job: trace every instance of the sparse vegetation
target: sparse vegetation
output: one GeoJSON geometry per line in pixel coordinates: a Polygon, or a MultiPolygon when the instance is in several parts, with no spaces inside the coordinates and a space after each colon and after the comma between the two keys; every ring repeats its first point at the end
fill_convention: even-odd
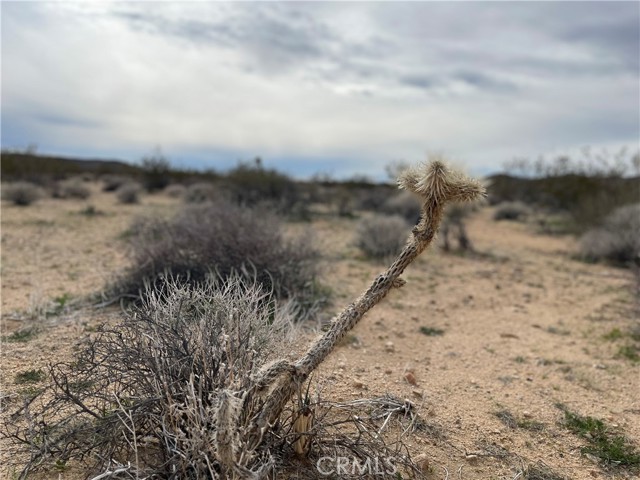
{"type": "Polygon", "coordinates": [[[593,417],[583,416],[573,412],[563,405],[557,405],[564,412],[564,425],[572,432],[587,440],[588,445],[580,449],[583,454],[589,454],[595,456],[605,464],[613,466],[636,466],[640,465],[640,455],[626,437],[613,431],[602,421],[593,417]]]}
{"type": "Polygon", "coordinates": [[[55,186],[53,194],[54,198],[71,199],[71,198],[85,200],[91,196],[91,190],[87,186],[83,184],[81,180],[76,178],[76,179],[65,180],[60,182],[55,186]]]}
{"type": "Polygon", "coordinates": [[[152,192],[164,189],[171,181],[171,166],[169,160],[165,157],[160,148],[156,148],[153,153],[143,158],[141,162],[141,166],[143,173],[143,183],[147,191],[152,192]]]}
{"type": "Polygon", "coordinates": [[[35,202],[42,197],[42,192],[40,188],[32,183],[20,181],[2,185],[2,198],[11,202],[15,205],[22,206],[28,206],[35,202]]]}
{"type": "Polygon", "coordinates": [[[3,341],[10,343],[24,343],[29,341],[33,339],[37,335],[38,331],[35,327],[28,327],[16,331],[10,334],[3,337],[3,341]]]}
{"type": "Polygon", "coordinates": [[[15,377],[15,384],[21,384],[36,383],[41,381],[45,379],[46,377],[45,373],[41,369],[36,370],[33,369],[18,373],[17,373],[15,377]]]}
{"type": "Polygon", "coordinates": [[[416,223],[420,216],[420,205],[418,199],[410,192],[402,191],[387,199],[381,207],[381,211],[389,215],[396,215],[404,218],[407,222],[416,223]]]}
{"type": "Polygon", "coordinates": [[[368,257],[379,259],[391,256],[397,254],[405,243],[407,236],[406,232],[407,228],[407,224],[403,218],[398,216],[372,216],[362,219],[358,225],[356,235],[356,244],[368,257]]]}
{"type": "Polygon", "coordinates": [[[188,186],[186,189],[183,189],[183,198],[188,203],[202,203],[215,200],[217,196],[220,197],[220,193],[216,191],[216,190],[212,184],[207,182],[199,182],[188,186]]]}
{"type": "Polygon", "coordinates": [[[439,328],[425,326],[421,326],[419,330],[423,335],[430,336],[439,336],[444,334],[444,330],[439,328]]]}

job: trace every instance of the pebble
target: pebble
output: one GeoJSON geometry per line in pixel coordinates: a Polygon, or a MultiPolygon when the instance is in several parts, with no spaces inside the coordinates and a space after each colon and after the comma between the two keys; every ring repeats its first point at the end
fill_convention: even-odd
{"type": "Polygon", "coordinates": [[[409,371],[404,375],[404,379],[410,384],[415,386],[417,385],[417,381],[415,376],[412,372],[409,371]]]}
{"type": "Polygon", "coordinates": [[[531,412],[527,411],[523,411],[522,415],[523,415],[524,418],[531,418],[532,416],[531,412]]]}
{"type": "Polygon", "coordinates": [[[384,370],[384,373],[388,375],[393,373],[393,370],[389,368],[388,368],[384,370]]]}
{"type": "Polygon", "coordinates": [[[395,351],[395,347],[393,343],[394,342],[389,341],[385,343],[385,351],[391,353],[392,353],[395,351]]]}
{"type": "Polygon", "coordinates": [[[362,389],[366,386],[365,385],[361,380],[354,380],[353,383],[353,385],[355,388],[362,389]]]}
{"type": "Polygon", "coordinates": [[[414,395],[419,398],[423,398],[423,391],[415,389],[412,390],[413,395],[414,395]]]}
{"type": "Polygon", "coordinates": [[[426,454],[423,453],[418,455],[413,459],[416,465],[421,471],[421,472],[426,474],[430,471],[430,467],[429,458],[426,454]]]}

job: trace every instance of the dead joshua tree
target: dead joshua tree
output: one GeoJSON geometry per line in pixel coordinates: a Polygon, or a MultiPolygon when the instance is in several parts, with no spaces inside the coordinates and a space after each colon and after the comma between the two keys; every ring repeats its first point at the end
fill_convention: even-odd
{"type": "Polygon", "coordinates": [[[216,457],[225,475],[231,478],[245,479],[265,477],[272,467],[271,460],[260,453],[260,446],[265,435],[281,415],[286,405],[312,373],[327,357],[341,340],[371,308],[383,299],[391,289],[402,287],[406,283],[400,276],[411,262],[417,258],[431,243],[435,237],[443,216],[443,209],[448,202],[471,201],[486,194],[480,183],[450,169],[439,159],[428,164],[405,171],[398,180],[399,186],[416,194],[422,202],[421,219],[413,229],[406,245],[389,268],[375,279],[369,288],[355,301],[346,307],[333,321],[328,331],[318,337],[302,357],[296,361],[278,360],[260,370],[250,388],[240,391],[223,390],[218,396],[215,427],[216,457]]]}

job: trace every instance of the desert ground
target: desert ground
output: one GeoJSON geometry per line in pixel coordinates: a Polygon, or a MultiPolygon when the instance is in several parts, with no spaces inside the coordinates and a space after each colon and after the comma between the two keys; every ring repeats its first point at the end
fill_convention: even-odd
{"type": "MultiPolygon", "coordinates": [[[[427,459],[426,479],[504,479],[527,478],[613,479],[636,478],[637,471],[603,464],[580,450],[587,441],[566,429],[558,403],[579,414],[598,418],[640,447],[640,364],[620,354],[630,340],[625,333],[638,323],[637,287],[631,270],[581,262],[573,257],[577,247],[574,237],[543,235],[534,224],[493,221],[491,207],[485,207],[468,219],[467,228],[476,253],[445,252],[433,247],[405,271],[406,286],[396,289],[361,321],[314,377],[314,385],[335,402],[389,394],[412,401],[429,428],[419,430],[406,439],[413,453],[427,459]]],[[[49,362],[72,358],[76,346],[102,322],[117,322],[121,314],[119,305],[97,308],[88,302],[128,263],[125,233],[133,218],[142,214],[172,215],[183,203],[162,193],[143,196],[139,205],[122,205],[95,182],[88,200],[46,199],[24,208],[3,201],[1,215],[2,354],[0,415],[7,422],[8,414],[19,405],[26,389],[38,386],[15,381],[21,372],[46,368],[49,362]],[[33,326],[35,331],[26,341],[6,341],[13,333],[33,326]]],[[[291,223],[291,230],[311,229],[323,257],[323,282],[333,290],[332,302],[317,321],[311,321],[299,339],[302,348],[312,339],[320,324],[356,298],[386,265],[366,259],[353,243],[356,220],[323,215],[308,223],[291,223]]],[[[72,466],[62,472],[52,469],[39,478],[82,479],[83,473],[72,466]]],[[[4,439],[0,458],[7,479],[16,473],[4,439]]]]}

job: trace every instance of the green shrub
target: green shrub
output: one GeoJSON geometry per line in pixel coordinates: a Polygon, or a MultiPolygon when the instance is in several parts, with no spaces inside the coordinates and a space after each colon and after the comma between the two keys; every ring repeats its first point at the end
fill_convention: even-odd
{"type": "Polygon", "coordinates": [[[279,298],[295,298],[305,310],[313,307],[318,299],[317,280],[319,255],[313,246],[308,235],[292,238],[286,235],[279,219],[267,211],[243,208],[229,202],[220,200],[214,203],[190,205],[172,219],[166,221],[155,218],[138,219],[129,231],[132,250],[132,265],[119,281],[110,288],[117,294],[140,295],[148,282],[161,290],[167,272],[179,280],[197,284],[203,282],[214,272],[223,278],[238,274],[256,281],[279,298]]]}
{"type": "Polygon", "coordinates": [[[147,191],[152,192],[162,190],[171,182],[171,167],[169,161],[158,148],[154,153],[143,158],[141,164],[143,172],[143,183],[147,191]]]}
{"type": "Polygon", "coordinates": [[[126,183],[119,187],[116,193],[117,198],[120,203],[127,204],[134,204],[139,202],[139,196],[141,192],[141,188],[138,184],[134,183],[126,183]]]}
{"type": "Polygon", "coordinates": [[[640,264],[640,203],[618,208],[607,218],[601,227],[588,231],[580,240],[580,253],[583,258],[589,261],[607,261],[619,265],[640,264]]]}
{"type": "Polygon", "coordinates": [[[8,184],[2,185],[2,198],[9,201],[18,206],[28,206],[35,202],[42,197],[42,192],[40,188],[34,184],[20,181],[8,184]]]}
{"type": "Polygon", "coordinates": [[[399,253],[406,242],[408,233],[407,223],[401,216],[373,216],[362,219],[358,225],[356,235],[356,241],[357,245],[368,257],[381,259],[399,253]]]}
{"type": "Polygon", "coordinates": [[[502,220],[521,221],[527,218],[531,211],[529,207],[523,203],[518,201],[513,201],[511,202],[505,202],[498,204],[494,212],[493,219],[498,221],[502,220]]]}

